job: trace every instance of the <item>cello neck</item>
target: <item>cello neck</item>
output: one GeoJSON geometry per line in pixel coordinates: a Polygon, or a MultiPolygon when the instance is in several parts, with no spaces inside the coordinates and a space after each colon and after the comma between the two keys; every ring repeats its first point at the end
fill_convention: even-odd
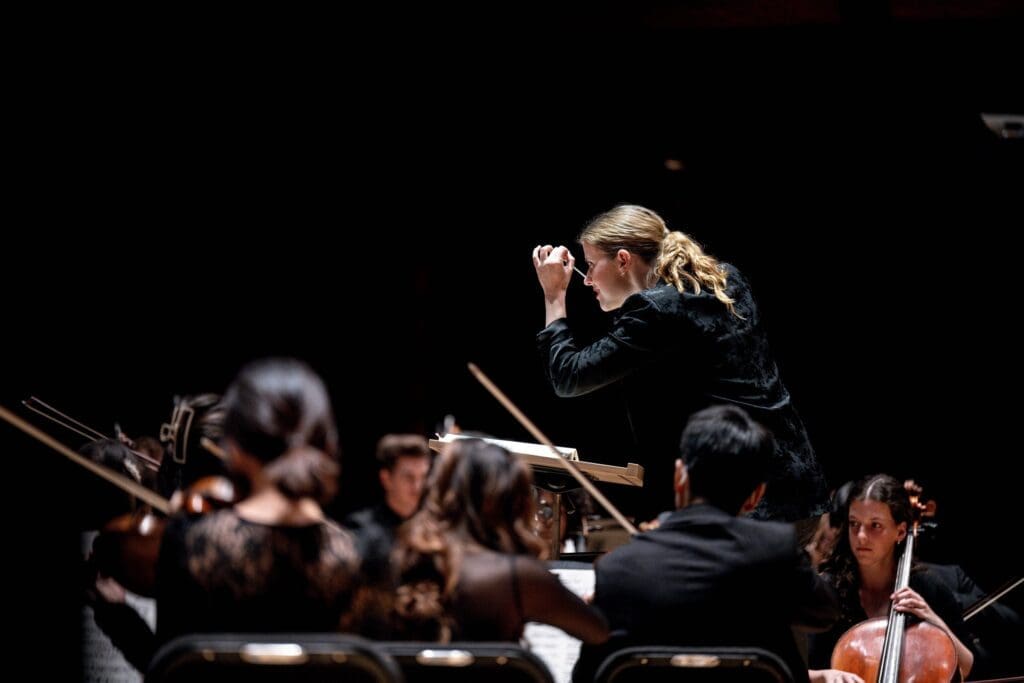
{"type": "MultiPolygon", "coordinates": [[[[899,678],[900,660],[903,648],[905,630],[906,614],[890,608],[884,643],[879,664],[877,683],[898,683],[899,678]]],[[[914,521],[911,532],[907,534],[902,553],[897,568],[894,593],[908,586],[915,538],[918,524],[914,521]]]]}

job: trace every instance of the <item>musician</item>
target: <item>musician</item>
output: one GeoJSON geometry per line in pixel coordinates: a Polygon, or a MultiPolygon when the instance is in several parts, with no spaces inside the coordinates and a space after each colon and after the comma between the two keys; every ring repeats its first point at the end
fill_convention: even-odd
{"type": "Polygon", "coordinates": [[[677,509],[661,522],[659,528],[641,534],[597,561],[594,605],[607,615],[614,637],[599,648],[584,646],[572,678],[579,683],[590,681],[603,658],[615,649],[631,645],[664,644],[760,647],[779,656],[795,674],[806,669],[792,629],[826,629],[839,615],[834,594],[812,568],[791,524],[745,519],[762,498],[774,446],[772,435],[737,406],[719,405],[699,411],[690,418],[681,438],[680,458],[675,465],[675,496],[677,509]]]}
{"type": "Polygon", "coordinates": [[[266,359],[245,366],[224,396],[224,434],[229,467],[248,481],[249,494],[231,508],[190,519],[179,515],[169,522],[160,555],[157,592],[157,638],[162,642],[182,633],[218,631],[336,631],[349,610],[359,563],[352,534],[324,521],[321,506],[338,488],[337,432],[327,391],[321,379],[305,364],[293,359],[266,359]]]}
{"type": "Polygon", "coordinates": [[[561,584],[539,559],[546,547],[532,529],[534,514],[531,468],[502,447],[476,439],[462,439],[446,445],[431,474],[422,508],[400,529],[392,559],[398,573],[398,589],[392,597],[396,637],[423,640],[518,641],[528,620],[552,625],[587,643],[601,643],[609,636],[606,619],[561,584]]]}
{"type": "Polygon", "coordinates": [[[953,639],[961,674],[965,679],[973,664],[974,654],[964,643],[971,641],[960,615],[960,610],[951,591],[933,574],[920,567],[911,573],[908,587],[894,593],[898,556],[911,520],[911,503],[903,484],[889,475],[877,474],[862,479],[849,490],[847,517],[831,555],[821,566],[839,596],[842,614],[836,625],[825,633],[812,635],[809,654],[811,668],[810,675],[812,682],[829,683],[859,681],[859,677],[829,668],[832,651],[841,635],[852,626],[868,618],[887,616],[891,607],[938,626],[953,639]]]}
{"type": "MultiPolygon", "coordinates": [[[[117,580],[102,573],[102,562],[97,562],[97,555],[91,553],[83,567],[86,603],[92,608],[94,620],[98,628],[110,638],[115,647],[121,650],[130,664],[143,671],[148,663],[153,645],[153,633],[148,624],[136,610],[127,603],[125,589],[117,580]]],[[[129,513],[134,509],[135,499],[131,494],[118,492],[101,480],[90,478],[82,491],[88,503],[82,507],[89,512],[77,519],[85,520],[83,525],[92,530],[98,530],[116,516],[129,513]]],[[[100,439],[88,443],[80,449],[81,453],[93,461],[142,484],[144,470],[129,447],[119,440],[100,439]]],[[[103,543],[117,542],[101,534],[98,549],[99,557],[117,553],[103,543]]],[[[155,483],[154,476],[149,483],[155,483]]]]}
{"type": "Polygon", "coordinates": [[[680,231],[670,231],[660,216],[645,207],[624,204],[596,217],[579,236],[586,262],[585,284],[593,288],[602,311],[614,312],[610,332],[587,347],[578,345],[566,320],[566,292],[576,260],[565,246],[537,246],[532,258],[545,298],[546,327],[538,334],[538,344],[547,361],[548,378],[558,396],[578,396],[613,384],[624,388],[637,461],[645,467],[646,483],[636,511],[645,521],[672,507],[669,482],[681,432],[690,413],[717,402],[741,406],[776,436],[777,452],[768,475],[769,489],[753,516],[784,521],[805,520],[808,538],[827,501],[824,476],[768,346],[760,315],[746,280],[736,268],[707,255],[694,240],[680,231]]]}
{"type": "Polygon", "coordinates": [[[432,453],[425,438],[416,434],[387,434],[378,441],[375,455],[379,465],[379,480],[384,493],[384,500],[375,505],[352,513],[344,519],[345,526],[361,536],[373,535],[384,545],[390,546],[393,542],[396,529],[418,509],[432,460],[432,453]]]}
{"type": "MultiPolygon", "coordinates": [[[[99,440],[83,447],[83,454],[155,490],[164,497],[169,496],[205,476],[225,473],[224,463],[200,446],[201,437],[220,440],[224,416],[219,394],[201,394],[175,399],[173,412],[160,431],[160,440],[145,436],[130,439],[119,433],[119,441],[99,440]],[[154,474],[140,467],[129,447],[148,453],[160,466],[154,474]]],[[[156,647],[155,635],[147,622],[126,601],[126,589],[115,577],[104,574],[108,561],[118,565],[128,556],[117,550],[122,544],[140,541],[124,533],[101,533],[94,542],[94,552],[85,568],[87,602],[92,608],[95,622],[136,669],[144,672],[156,647]]],[[[95,500],[114,502],[118,500],[105,485],[101,495],[95,500]]],[[[101,520],[108,521],[115,513],[109,510],[101,520]]],[[[125,513],[131,505],[122,504],[125,513]]]]}

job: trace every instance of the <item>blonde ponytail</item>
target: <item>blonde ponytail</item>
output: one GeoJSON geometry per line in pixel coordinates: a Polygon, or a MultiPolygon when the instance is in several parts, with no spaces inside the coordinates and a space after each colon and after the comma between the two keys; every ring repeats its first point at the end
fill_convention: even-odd
{"type": "Polygon", "coordinates": [[[673,285],[680,293],[685,293],[689,284],[695,294],[700,294],[702,286],[711,290],[717,299],[723,303],[733,315],[742,318],[734,309],[735,300],[726,295],[727,273],[724,267],[712,256],[705,253],[699,244],[687,235],[679,231],[669,231],[661,242],[661,249],[654,271],[658,277],[673,285]]]}
{"type": "Polygon", "coordinates": [[[620,205],[594,218],[579,236],[579,241],[592,245],[611,255],[619,249],[625,249],[652,266],[646,286],[652,287],[660,278],[673,285],[682,294],[689,288],[699,294],[703,286],[712,291],[717,299],[723,303],[733,315],[743,319],[735,310],[733,299],[726,294],[727,272],[715,258],[705,253],[699,244],[682,232],[669,230],[663,219],[655,212],[639,205],[620,205]]]}

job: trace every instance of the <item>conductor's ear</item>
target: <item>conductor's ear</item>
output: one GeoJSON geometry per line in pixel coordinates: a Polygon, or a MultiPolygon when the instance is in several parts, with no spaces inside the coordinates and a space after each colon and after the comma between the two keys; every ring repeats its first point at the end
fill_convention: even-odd
{"type": "Polygon", "coordinates": [[[616,260],[618,264],[621,268],[627,268],[631,262],[632,256],[631,252],[625,249],[619,248],[616,253],[616,260]]]}

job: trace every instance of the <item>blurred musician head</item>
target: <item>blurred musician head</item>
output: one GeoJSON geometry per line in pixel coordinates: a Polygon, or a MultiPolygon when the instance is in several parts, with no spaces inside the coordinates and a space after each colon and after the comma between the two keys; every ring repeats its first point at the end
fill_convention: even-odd
{"type": "Polygon", "coordinates": [[[695,413],[688,422],[682,434],[680,445],[680,459],[676,460],[675,487],[677,508],[700,502],[711,504],[731,514],[742,514],[753,510],[763,495],[766,487],[765,482],[774,447],[774,440],[770,432],[749,417],[743,409],[732,405],[716,405],[695,413]]]}

